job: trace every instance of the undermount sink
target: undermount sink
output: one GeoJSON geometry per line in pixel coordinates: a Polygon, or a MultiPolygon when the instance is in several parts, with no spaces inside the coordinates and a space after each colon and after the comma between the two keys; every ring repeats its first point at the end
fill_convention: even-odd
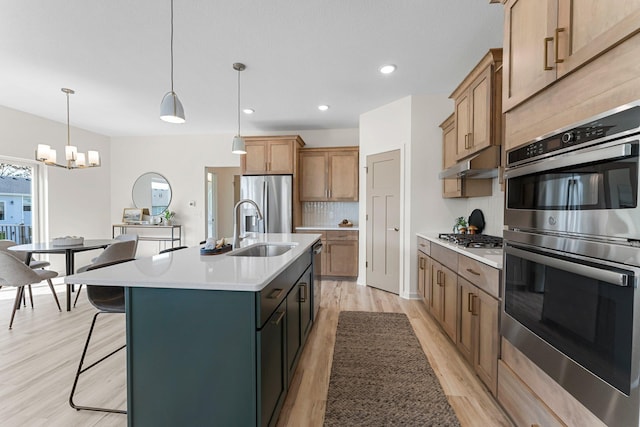
{"type": "Polygon", "coordinates": [[[228,256],[260,257],[269,257],[282,255],[292,249],[296,245],[290,244],[284,244],[262,243],[254,245],[228,253],[228,256]]]}

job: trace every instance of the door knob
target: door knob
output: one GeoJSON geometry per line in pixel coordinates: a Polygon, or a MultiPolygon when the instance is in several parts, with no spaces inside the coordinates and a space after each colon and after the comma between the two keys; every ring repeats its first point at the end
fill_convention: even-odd
{"type": "Polygon", "coordinates": [[[392,227],[394,228],[389,228],[386,230],[390,231],[394,231],[398,232],[399,230],[399,228],[397,227],[392,227]]]}

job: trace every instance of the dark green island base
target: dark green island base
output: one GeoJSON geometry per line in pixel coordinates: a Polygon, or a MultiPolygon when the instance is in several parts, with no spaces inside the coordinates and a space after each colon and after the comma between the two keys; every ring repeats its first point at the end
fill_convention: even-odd
{"type": "Polygon", "coordinates": [[[174,289],[135,287],[126,287],[128,425],[133,427],[188,426],[270,426],[275,424],[308,334],[313,323],[313,293],[312,254],[308,250],[260,292],[174,289]]]}

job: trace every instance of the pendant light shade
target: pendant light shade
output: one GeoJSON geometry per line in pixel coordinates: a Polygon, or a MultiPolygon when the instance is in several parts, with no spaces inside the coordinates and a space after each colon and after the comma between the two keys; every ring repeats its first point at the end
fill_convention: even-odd
{"type": "Polygon", "coordinates": [[[184,109],[177,95],[173,91],[169,91],[171,92],[166,93],[162,100],[160,110],[160,118],[164,121],[171,123],[184,123],[185,121],[184,109]]]}
{"type": "Polygon", "coordinates": [[[161,120],[171,123],[175,123],[180,124],[185,122],[185,116],[183,107],[177,95],[174,91],[173,60],[173,4],[173,0],[171,0],[171,26],[170,47],[171,69],[171,90],[165,94],[162,100],[160,108],[160,116],[161,120]]]}
{"type": "Polygon", "coordinates": [[[246,154],[245,142],[243,138],[239,135],[236,135],[233,140],[232,147],[232,153],[235,154],[246,154]]]}
{"type": "Polygon", "coordinates": [[[240,133],[240,72],[245,70],[246,66],[241,63],[234,63],[232,68],[238,72],[238,89],[237,93],[238,97],[237,107],[238,129],[237,135],[234,138],[232,144],[232,154],[246,154],[245,142],[240,133]]]}

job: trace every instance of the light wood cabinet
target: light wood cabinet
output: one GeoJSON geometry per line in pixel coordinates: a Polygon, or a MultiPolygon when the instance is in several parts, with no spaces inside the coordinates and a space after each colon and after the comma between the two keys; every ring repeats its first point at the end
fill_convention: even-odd
{"type": "Polygon", "coordinates": [[[455,272],[447,268],[435,260],[432,260],[431,267],[431,309],[432,313],[439,321],[443,329],[452,340],[456,343],[457,335],[457,276],[455,272]]]}
{"type": "Polygon", "coordinates": [[[297,157],[298,149],[304,146],[304,143],[299,136],[269,136],[267,137],[245,137],[246,154],[241,156],[241,171],[243,175],[295,174],[297,163],[297,157]]]}
{"type": "Polygon", "coordinates": [[[467,157],[491,145],[501,145],[502,125],[502,49],[491,49],[449,97],[455,101],[455,125],[456,159],[459,160],[467,157]]]}
{"type": "MultiPolygon", "coordinates": [[[[476,179],[454,178],[443,179],[442,198],[456,198],[473,197],[490,196],[492,193],[492,179],[476,179]]],[[[440,126],[443,132],[443,170],[455,165],[457,159],[457,146],[455,120],[455,114],[451,114],[440,126]]]]}
{"type": "Polygon", "coordinates": [[[359,147],[337,147],[335,148],[313,148],[301,150],[299,154],[300,175],[301,179],[300,196],[300,201],[358,201],[359,192],[358,177],[359,147]]]}
{"type": "Polygon", "coordinates": [[[358,247],[359,241],[357,230],[304,230],[297,233],[320,234],[323,247],[321,254],[321,276],[336,277],[356,277],[358,274],[358,257],[359,251],[358,247]]]}
{"type": "Polygon", "coordinates": [[[340,231],[328,230],[326,233],[326,253],[325,262],[326,266],[325,273],[327,276],[348,277],[354,277],[358,275],[358,231],[340,231]]]}
{"type": "Polygon", "coordinates": [[[427,289],[429,289],[430,282],[431,276],[431,261],[429,257],[422,252],[418,251],[418,295],[423,298],[423,299],[428,306],[430,303],[427,296],[427,289]]]}
{"type": "Polygon", "coordinates": [[[500,307],[497,299],[486,293],[464,278],[458,276],[458,292],[459,308],[458,339],[456,343],[459,350],[467,360],[474,368],[477,374],[493,394],[497,394],[497,366],[499,351],[499,315],[500,307]]]}
{"type": "Polygon", "coordinates": [[[504,363],[500,362],[499,367],[499,381],[498,398],[500,403],[511,416],[517,426],[543,426],[556,427],[565,426],[533,392],[523,383],[518,378],[504,363]]]}
{"type": "Polygon", "coordinates": [[[517,349],[507,340],[503,338],[502,343],[501,359],[498,364],[498,401],[518,426],[529,426],[533,425],[546,426],[576,426],[605,427],[604,423],[591,412],[583,406],[580,402],[517,349]]]}
{"type": "Polygon", "coordinates": [[[505,56],[504,73],[503,110],[508,111],[557,80],[579,68],[628,38],[640,30],[640,2],[636,0],[618,0],[614,2],[604,2],[599,0],[510,0],[505,3],[504,36],[504,52],[505,56]]]}
{"type": "Polygon", "coordinates": [[[456,343],[459,350],[474,368],[477,374],[493,394],[497,394],[497,364],[499,356],[500,342],[499,326],[500,306],[499,297],[500,289],[500,271],[487,265],[465,256],[458,256],[458,296],[459,306],[458,339],[456,343]]]}

